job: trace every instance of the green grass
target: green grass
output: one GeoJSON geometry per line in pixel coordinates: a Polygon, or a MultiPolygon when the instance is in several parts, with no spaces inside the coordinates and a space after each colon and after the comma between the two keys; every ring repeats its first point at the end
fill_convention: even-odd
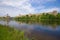
{"type": "Polygon", "coordinates": [[[29,40],[25,37],[24,36],[24,32],[22,31],[16,30],[16,29],[5,26],[0,25],[0,40],[29,40]]]}

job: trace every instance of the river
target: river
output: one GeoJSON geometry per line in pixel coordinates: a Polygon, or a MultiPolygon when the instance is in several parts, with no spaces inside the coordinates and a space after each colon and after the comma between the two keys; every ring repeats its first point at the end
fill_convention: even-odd
{"type": "Polygon", "coordinates": [[[16,29],[21,30],[26,32],[27,37],[28,37],[33,40],[60,40],[60,25],[54,25],[52,28],[52,25],[44,25],[37,23],[27,23],[23,22],[11,21],[6,21],[0,20],[0,24],[5,25],[16,28],[16,29]]]}

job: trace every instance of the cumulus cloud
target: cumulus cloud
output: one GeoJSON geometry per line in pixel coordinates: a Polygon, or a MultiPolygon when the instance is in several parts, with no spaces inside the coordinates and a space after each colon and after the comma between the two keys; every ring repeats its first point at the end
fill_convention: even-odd
{"type": "Polygon", "coordinates": [[[3,4],[13,6],[18,6],[16,7],[21,6],[25,3],[27,3],[27,0],[4,0],[6,1],[3,0],[2,3],[3,4]]]}
{"type": "Polygon", "coordinates": [[[1,1],[0,6],[1,7],[0,9],[2,10],[3,9],[3,11],[5,11],[7,13],[7,12],[11,14],[13,13],[15,15],[15,14],[20,14],[21,13],[21,14],[24,13],[24,14],[27,14],[27,13],[33,13],[34,12],[34,8],[31,6],[31,4],[29,3],[29,0],[3,0],[1,1]],[[1,7],[2,5],[5,5],[5,7],[1,7]],[[11,10],[9,7],[13,7],[11,10]],[[5,7],[7,7],[6,9],[5,7]],[[16,12],[15,10],[17,10],[16,12]],[[18,8],[16,9],[16,8],[18,8]],[[15,9],[14,9],[15,8],[15,9]],[[18,9],[18,10],[17,9],[18,9]],[[12,11],[11,11],[12,10],[12,11]],[[10,12],[9,12],[10,11],[10,12]]]}
{"type": "Polygon", "coordinates": [[[0,10],[2,13],[8,13],[9,15],[14,16],[18,15],[19,14],[37,13],[38,12],[50,11],[50,10],[54,10],[55,9],[57,10],[58,8],[47,8],[46,10],[45,5],[42,5],[48,2],[53,2],[57,0],[0,0],[0,10]],[[33,5],[36,5],[36,7],[34,6],[33,5]],[[32,4],[34,4],[32,5],[32,4]],[[40,5],[38,6],[38,5],[40,5]]]}

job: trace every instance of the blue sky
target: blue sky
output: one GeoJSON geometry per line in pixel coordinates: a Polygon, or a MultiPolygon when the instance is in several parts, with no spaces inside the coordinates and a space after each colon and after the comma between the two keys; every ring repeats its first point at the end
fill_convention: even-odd
{"type": "Polygon", "coordinates": [[[0,0],[0,16],[6,16],[6,14],[9,14],[11,16],[16,16],[20,14],[22,15],[32,13],[37,13],[46,12],[50,12],[54,10],[58,10],[56,11],[60,12],[60,0],[0,0]]]}

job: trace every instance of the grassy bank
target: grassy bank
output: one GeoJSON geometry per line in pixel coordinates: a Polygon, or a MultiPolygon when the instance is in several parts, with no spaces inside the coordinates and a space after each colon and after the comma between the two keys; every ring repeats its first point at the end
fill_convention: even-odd
{"type": "Polygon", "coordinates": [[[0,25],[0,40],[28,40],[28,39],[24,37],[24,32],[22,31],[17,30],[9,27],[0,25]]]}

